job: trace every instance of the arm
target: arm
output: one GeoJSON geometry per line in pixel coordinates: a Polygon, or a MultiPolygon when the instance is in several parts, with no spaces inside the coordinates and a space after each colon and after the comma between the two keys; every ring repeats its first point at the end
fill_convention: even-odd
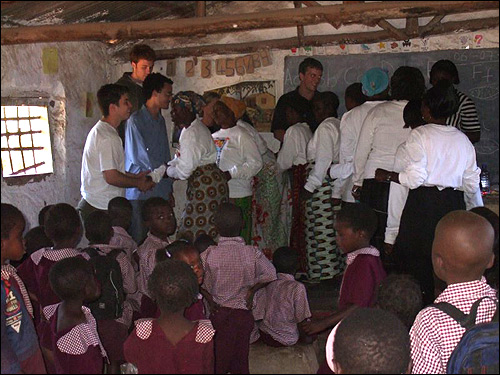
{"type": "Polygon", "coordinates": [[[327,329],[335,326],[339,322],[359,307],[356,305],[351,305],[337,311],[331,315],[322,319],[318,319],[313,321],[303,323],[302,326],[303,329],[306,334],[311,335],[319,333],[327,329]]]}
{"type": "Polygon", "coordinates": [[[257,148],[257,146],[254,140],[246,131],[242,131],[240,135],[239,153],[243,163],[232,167],[228,171],[233,179],[246,179],[250,180],[262,169],[263,165],[262,158],[257,148]]]}
{"type": "Polygon", "coordinates": [[[411,132],[405,147],[409,158],[409,162],[405,169],[397,176],[393,173],[390,181],[397,182],[410,189],[414,189],[422,185],[426,180],[428,176],[427,167],[427,156],[422,137],[419,131],[419,127],[411,132]]]}
{"type": "Polygon", "coordinates": [[[481,127],[479,121],[476,107],[473,101],[466,95],[464,100],[461,104],[459,109],[460,123],[460,129],[469,139],[473,143],[479,142],[481,133],[481,127]]]}
{"type": "Polygon", "coordinates": [[[218,311],[218,310],[220,306],[216,303],[214,301],[211,294],[205,289],[201,287],[200,288],[200,293],[207,302],[209,306],[210,312],[212,314],[218,311]]]}
{"type": "Polygon", "coordinates": [[[269,282],[261,282],[256,284],[249,289],[246,296],[246,305],[248,309],[252,309],[254,296],[257,291],[267,286],[271,281],[267,281],[269,282]]]}
{"type": "Polygon", "coordinates": [[[400,221],[401,217],[408,195],[409,189],[397,183],[390,183],[390,189],[388,207],[388,214],[387,225],[385,233],[385,243],[390,245],[394,245],[399,229],[400,221]]]}
{"type": "Polygon", "coordinates": [[[354,156],[354,162],[353,185],[361,187],[363,182],[366,163],[372,149],[373,140],[376,128],[376,111],[377,107],[374,107],[368,114],[363,123],[360,133],[354,156]]]}
{"type": "Polygon", "coordinates": [[[188,179],[194,170],[199,166],[202,155],[202,150],[196,139],[196,134],[188,129],[183,130],[180,137],[179,142],[180,155],[176,156],[173,160],[169,162],[169,166],[167,170],[167,173],[169,177],[182,180],[188,179]]]}
{"type": "Polygon", "coordinates": [[[468,156],[467,161],[466,168],[463,174],[462,181],[462,187],[465,193],[471,195],[475,194],[479,190],[479,186],[480,176],[481,171],[476,162],[476,153],[474,148],[470,142],[467,146],[467,152],[466,150],[468,156]]]}
{"type": "Polygon", "coordinates": [[[154,187],[154,183],[151,179],[146,177],[147,171],[141,173],[133,177],[120,172],[115,169],[103,171],[104,178],[107,183],[114,186],[125,188],[129,188],[133,187],[137,188],[142,191],[147,191],[154,187]]]}
{"type": "Polygon", "coordinates": [[[297,141],[294,127],[290,127],[285,134],[284,137],[282,146],[278,154],[277,161],[278,166],[281,172],[290,169],[293,165],[295,155],[296,157],[298,147],[297,145],[297,141]]]}
{"type": "Polygon", "coordinates": [[[135,116],[131,117],[127,120],[125,135],[125,169],[127,172],[136,173],[147,170],[153,170],[145,145],[144,140],[137,126],[138,117],[137,113],[135,116]]]}

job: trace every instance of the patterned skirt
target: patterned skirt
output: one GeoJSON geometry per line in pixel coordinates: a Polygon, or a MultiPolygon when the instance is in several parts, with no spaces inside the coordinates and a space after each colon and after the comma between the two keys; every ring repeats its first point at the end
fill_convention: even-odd
{"type": "Polygon", "coordinates": [[[209,164],[197,168],[191,175],[188,180],[188,185],[186,193],[187,200],[185,208],[182,214],[178,233],[194,240],[201,234],[207,234],[215,239],[218,233],[215,227],[214,216],[219,205],[229,201],[229,190],[226,179],[222,171],[214,164],[209,164]]]}
{"type": "Polygon", "coordinates": [[[272,254],[277,248],[288,245],[288,241],[284,227],[280,217],[281,190],[277,178],[277,168],[275,162],[267,162],[259,173],[254,177],[253,184],[252,211],[252,233],[251,244],[259,247],[268,258],[272,260],[272,254]]]}
{"type": "Polygon", "coordinates": [[[311,281],[318,281],[332,278],[337,275],[342,273],[345,267],[345,256],[337,246],[336,241],[336,233],[334,227],[335,212],[340,209],[340,206],[332,206],[331,197],[333,186],[333,182],[328,175],[324,181],[322,186],[315,191],[311,199],[306,202],[306,245],[308,269],[308,279],[311,281]]]}

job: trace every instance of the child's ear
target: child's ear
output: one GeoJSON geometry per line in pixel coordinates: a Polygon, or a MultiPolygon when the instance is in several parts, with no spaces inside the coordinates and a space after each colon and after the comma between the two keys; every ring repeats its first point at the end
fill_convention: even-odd
{"type": "Polygon", "coordinates": [[[491,257],[486,267],[486,269],[489,269],[493,267],[495,260],[495,254],[493,253],[492,252],[491,257]]]}

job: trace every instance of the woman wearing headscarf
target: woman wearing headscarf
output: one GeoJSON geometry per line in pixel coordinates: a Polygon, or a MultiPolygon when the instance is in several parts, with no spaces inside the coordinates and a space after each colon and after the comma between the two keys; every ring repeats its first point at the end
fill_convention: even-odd
{"type": "Polygon", "coordinates": [[[229,188],[224,174],[216,165],[217,152],[209,130],[197,116],[201,112],[201,108],[205,104],[201,96],[191,91],[178,92],[173,98],[171,114],[172,120],[175,126],[182,129],[179,140],[179,145],[174,158],[168,164],[167,175],[173,179],[188,180],[188,185],[186,193],[187,199],[186,205],[181,218],[178,231],[179,235],[195,239],[201,234],[205,233],[214,238],[218,235],[214,221],[214,215],[220,203],[228,202],[229,196],[229,188]]]}

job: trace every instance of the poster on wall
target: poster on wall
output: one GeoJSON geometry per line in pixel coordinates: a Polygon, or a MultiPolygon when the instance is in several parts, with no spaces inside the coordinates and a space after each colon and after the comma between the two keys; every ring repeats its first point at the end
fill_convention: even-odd
{"type": "Polygon", "coordinates": [[[218,93],[221,97],[226,96],[243,101],[246,105],[246,109],[245,113],[252,124],[259,132],[270,132],[273,112],[276,104],[276,81],[248,81],[215,89],[207,91],[218,93]]]}

